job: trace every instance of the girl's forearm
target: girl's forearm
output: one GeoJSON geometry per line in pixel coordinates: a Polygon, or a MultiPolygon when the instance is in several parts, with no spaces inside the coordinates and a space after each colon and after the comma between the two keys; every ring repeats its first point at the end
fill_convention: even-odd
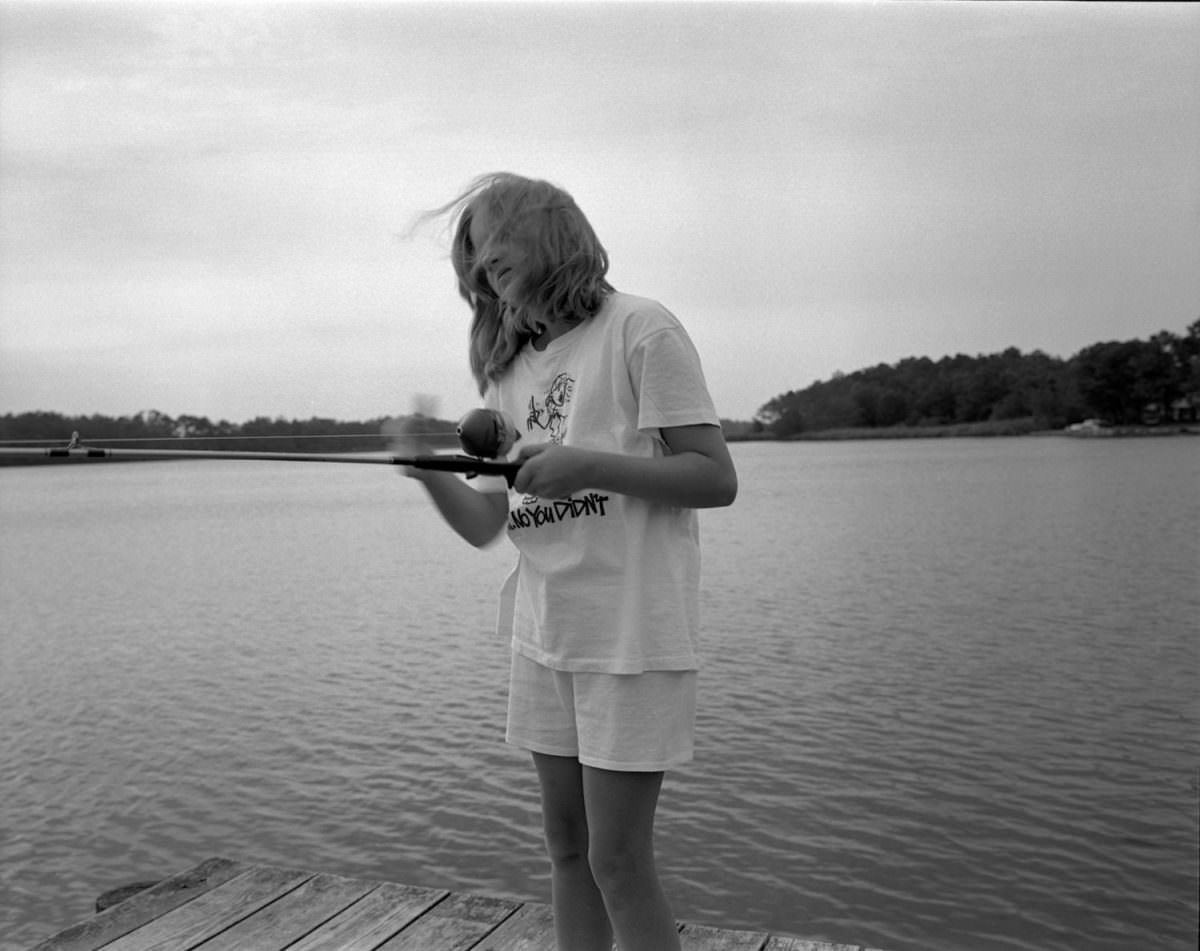
{"type": "Polygon", "coordinates": [[[505,527],[507,512],[506,494],[478,492],[452,473],[414,469],[414,478],[421,482],[440,514],[455,532],[475,547],[483,547],[495,540],[505,527]]]}
{"type": "Polygon", "coordinates": [[[722,507],[731,504],[737,492],[736,476],[731,468],[700,452],[687,451],[662,457],[654,458],[636,457],[604,452],[591,452],[587,467],[590,473],[589,483],[595,488],[636,497],[660,504],[694,508],[722,507]]]}

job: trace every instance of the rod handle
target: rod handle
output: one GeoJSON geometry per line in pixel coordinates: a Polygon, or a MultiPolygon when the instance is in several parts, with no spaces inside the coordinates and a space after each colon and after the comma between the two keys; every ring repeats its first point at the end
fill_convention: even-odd
{"type": "Polygon", "coordinates": [[[521,463],[479,459],[467,456],[425,455],[407,459],[396,457],[396,463],[410,465],[415,468],[464,474],[469,478],[484,475],[501,475],[511,489],[521,463]]]}

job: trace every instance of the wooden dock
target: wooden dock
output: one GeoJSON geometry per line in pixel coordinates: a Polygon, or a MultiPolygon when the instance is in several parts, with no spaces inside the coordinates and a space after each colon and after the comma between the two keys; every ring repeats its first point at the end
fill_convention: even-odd
{"type": "MultiPolygon", "coordinates": [[[[473,951],[555,951],[550,906],[392,883],[361,880],[288,868],[213,858],[194,868],[171,877],[36,945],[35,951],[185,951],[202,946],[203,951],[473,951]]],[[[857,946],[811,941],[788,935],[726,930],[686,923],[679,926],[683,951],[870,951],[857,946]]]]}

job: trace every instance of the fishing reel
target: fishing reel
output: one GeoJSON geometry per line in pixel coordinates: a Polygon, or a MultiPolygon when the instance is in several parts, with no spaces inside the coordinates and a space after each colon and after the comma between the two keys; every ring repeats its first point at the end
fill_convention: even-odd
{"type": "Polygon", "coordinates": [[[480,408],[470,411],[461,418],[456,426],[456,433],[463,451],[469,455],[485,459],[496,459],[507,455],[521,437],[512,419],[505,414],[495,410],[480,408]]]}

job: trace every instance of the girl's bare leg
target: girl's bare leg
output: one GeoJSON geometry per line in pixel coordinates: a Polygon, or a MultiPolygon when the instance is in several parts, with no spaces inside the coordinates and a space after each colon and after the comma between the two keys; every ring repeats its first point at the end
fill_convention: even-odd
{"type": "Polygon", "coordinates": [[[612,930],[603,898],[589,866],[589,835],[583,783],[583,769],[577,759],[533,753],[533,758],[540,782],[546,843],[552,867],[552,900],[558,951],[612,951],[612,930]]]}
{"type": "Polygon", "coordinates": [[[600,890],[621,951],[680,951],[680,942],[675,920],[658,878],[654,857],[653,824],[663,773],[619,772],[582,766],[583,797],[588,825],[588,856],[591,873],[600,890]]]}

